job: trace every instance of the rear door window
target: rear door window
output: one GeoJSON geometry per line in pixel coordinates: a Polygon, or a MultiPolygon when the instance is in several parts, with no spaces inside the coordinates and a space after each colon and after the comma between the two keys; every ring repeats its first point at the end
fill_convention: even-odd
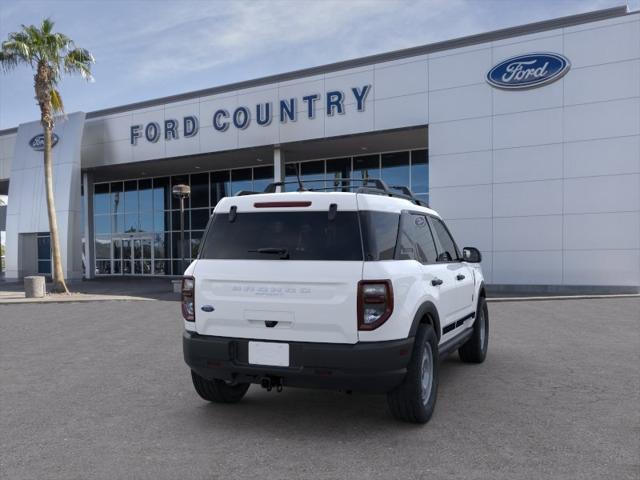
{"type": "Polygon", "coordinates": [[[432,263],[436,262],[437,253],[435,243],[427,219],[424,215],[412,213],[406,213],[402,216],[400,232],[398,260],[414,259],[423,264],[432,263]]]}
{"type": "Polygon", "coordinates": [[[400,214],[391,212],[369,211],[360,211],[360,219],[362,227],[364,252],[366,261],[393,260],[398,236],[398,231],[400,214]]]}
{"type": "Polygon", "coordinates": [[[260,260],[316,260],[355,261],[364,259],[357,211],[339,211],[331,221],[327,211],[297,212],[248,212],[238,213],[232,222],[228,214],[215,214],[208,229],[199,258],[206,259],[260,260]]]}

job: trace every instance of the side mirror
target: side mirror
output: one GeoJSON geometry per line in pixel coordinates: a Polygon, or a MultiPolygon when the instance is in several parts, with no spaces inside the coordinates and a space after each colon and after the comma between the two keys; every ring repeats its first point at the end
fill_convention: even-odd
{"type": "Polygon", "coordinates": [[[481,253],[477,248],[471,247],[463,247],[463,261],[471,263],[480,263],[482,259],[481,253]]]}

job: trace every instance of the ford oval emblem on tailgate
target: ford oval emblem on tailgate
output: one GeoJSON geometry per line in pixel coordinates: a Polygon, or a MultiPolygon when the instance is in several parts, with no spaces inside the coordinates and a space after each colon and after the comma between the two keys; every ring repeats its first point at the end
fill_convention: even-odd
{"type": "Polygon", "coordinates": [[[202,311],[206,312],[210,312],[214,311],[214,307],[210,305],[203,305],[201,308],[202,311]]]}

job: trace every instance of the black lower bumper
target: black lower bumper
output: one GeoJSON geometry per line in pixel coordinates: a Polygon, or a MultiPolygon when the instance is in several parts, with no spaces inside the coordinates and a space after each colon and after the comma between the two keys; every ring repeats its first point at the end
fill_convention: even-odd
{"type": "Polygon", "coordinates": [[[185,331],[183,338],[184,359],[191,369],[201,376],[208,379],[220,379],[242,383],[260,383],[266,376],[285,386],[336,389],[375,393],[387,392],[399,385],[404,378],[412,350],[414,338],[390,341],[349,344],[290,342],[290,367],[255,365],[248,363],[248,339],[206,336],[185,331]]]}

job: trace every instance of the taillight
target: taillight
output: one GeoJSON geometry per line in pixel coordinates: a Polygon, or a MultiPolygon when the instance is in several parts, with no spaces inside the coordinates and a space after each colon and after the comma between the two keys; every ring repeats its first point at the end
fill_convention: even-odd
{"type": "Polygon", "coordinates": [[[391,316],[393,309],[393,292],[392,285],[390,280],[367,280],[358,282],[358,330],[372,330],[377,328],[381,325],[391,316]]]}
{"type": "Polygon", "coordinates": [[[182,279],[181,298],[181,307],[183,318],[187,321],[195,321],[195,279],[192,277],[185,277],[182,279]]]}

